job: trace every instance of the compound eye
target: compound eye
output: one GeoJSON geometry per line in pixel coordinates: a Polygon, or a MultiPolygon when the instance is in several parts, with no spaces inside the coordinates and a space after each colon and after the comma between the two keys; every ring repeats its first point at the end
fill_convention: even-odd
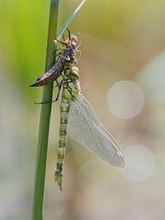
{"type": "Polygon", "coordinates": [[[77,73],[73,71],[72,72],[71,70],[70,75],[72,78],[77,78],[77,73]]]}
{"type": "Polygon", "coordinates": [[[75,79],[79,79],[79,69],[76,67],[72,67],[71,71],[70,72],[70,76],[75,79]]]}

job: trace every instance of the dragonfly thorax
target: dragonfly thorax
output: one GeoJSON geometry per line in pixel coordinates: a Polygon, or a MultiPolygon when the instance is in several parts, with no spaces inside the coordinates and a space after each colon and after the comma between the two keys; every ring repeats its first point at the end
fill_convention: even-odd
{"type": "Polygon", "coordinates": [[[64,76],[66,77],[65,80],[63,87],[64,85],[64,94],[65,98],[70,99],[74,99],[74,97],[75,97],[79,94],[80,90],[79,77],[79,70],[78,68],[74,66],[75,67],[67,68],[66,68],[64,72],[64,76]]]}
{"type": "Polygon", "coordinates": [[[74,67],[68,68],[67,67],[64,73],[64,76],[68,78],[72,81],[80,79],[79,78],[79,71],[78,67],[72,66],[74,67]]]}

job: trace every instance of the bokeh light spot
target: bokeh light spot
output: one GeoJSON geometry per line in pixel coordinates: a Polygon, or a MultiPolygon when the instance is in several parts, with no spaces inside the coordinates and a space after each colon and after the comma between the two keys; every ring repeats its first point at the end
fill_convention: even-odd
{"type": "Polygon", "coordinates": [[[128,119],[134,117],[140,113],[143,108],[144,104],[144,97],[143,93],[141,89],[136,83],[129,81],[119,81],[110,88],[107,94],[107,103],[110,110],[113,114],[120,118],[128,119]]]}
{"type": "Polygon", "coordinates": [[[161,53],[163,54],[160,54],[151,61],[141,72],[139,76],[139,83],[143,89],[144,92],[147,99],[151,101],[151,102],[155,102],[157,103],[163,101],[165,101],[165,72],[164,74],[165,66],[165,52],[161,53]]]}
{"type": "Polygon", "coordinates": [[[148,179],[153,173],[155,168],[155,160],[151,151],[145,147],[144,146],[136,145],[134,146],[132,146],[127,149],[124,154],[125,154],[126,166],[121,171],[125,177],[126,176],[130,181],[137,182],[144,181],[148,179]]]}

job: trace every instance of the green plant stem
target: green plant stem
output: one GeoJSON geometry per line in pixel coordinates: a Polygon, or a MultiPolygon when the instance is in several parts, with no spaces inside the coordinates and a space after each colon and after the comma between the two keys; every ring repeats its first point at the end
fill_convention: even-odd
{"type": "MultiPolygon", "coordinates": [[[[50,103],[46,104],[42,104],[41,106],[40,119],[39,129],[38,140],[38,145],[37,160],[36,164],[35,183],[34,190],[33,201],[32,220],[42,220],[43,218],[43,202],[44,198],[45,176],[46,170],[47,152],[48,140],[49,130],[49,126],[51,110],[52,101],[53,83],[49,85],[42,88],[42,102],[46,101],[50,103]]],[[[53,40],[57,34],[57,24],[58,14],[59,4],[59,0],[51,0],[50,8],[49,23],[48,37],[47,44],[47,50],[45,66],[45,71],[46,71],[53,65],[55,57],[55,46],[53,42],[53,40]]]]}

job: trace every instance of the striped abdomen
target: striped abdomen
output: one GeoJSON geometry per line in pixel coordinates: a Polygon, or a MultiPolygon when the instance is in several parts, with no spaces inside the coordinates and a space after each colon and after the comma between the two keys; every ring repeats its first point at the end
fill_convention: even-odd
{"type": "Polygon", "coordinates": [[[59,139],[58,153],[57,164],[55,174],[55,180],[58,185],[59,185],[61,190],[62,190],[63,167],[64,158],[65,154],[65,147],[67,131],[68,116],[69,114],[71,104],[76,98],[80,91],[80,85],[78,80],[79,78],[78,69],[77,67],[73,67],[69,69],[66,69],[64,74],[66,78],[67,77],[65,82],[63,82],[62,94],[60,108],[60,120],[59,139]]]}
{"type": "Polygon", "coordinates": [[[65,87],[63,90],[60,107],[60,120],[59,137],[58,155],[56,168],[55,175],[55,180],[60,187],[61,191],[62,189],[62,185],[63,169],[63,165],[65,153],[65,148],[66,138],[67,130],[68,116],[70,108],[70,98],[66,96],[66,93],[68,93],[68,91],[65,87]]]}

